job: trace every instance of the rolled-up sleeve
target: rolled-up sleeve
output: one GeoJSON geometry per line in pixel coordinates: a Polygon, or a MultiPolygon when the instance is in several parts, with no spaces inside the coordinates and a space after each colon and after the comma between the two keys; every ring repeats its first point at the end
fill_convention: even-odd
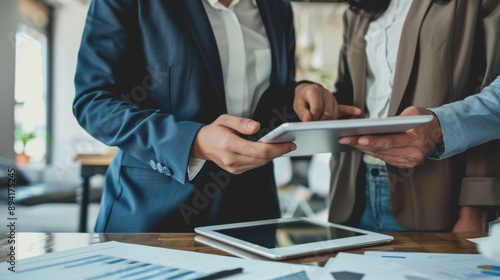
{"type": "Polygon", "coordinates": [[[480,93],[469,97],[463,100],[441,106],[441,107],[430,109],[438,118],[441,125],[444,145],[438,147],[428,155],[434,159],[444,159],[463,152],[472,147],[500,138],[500,76],[480,93]]]}

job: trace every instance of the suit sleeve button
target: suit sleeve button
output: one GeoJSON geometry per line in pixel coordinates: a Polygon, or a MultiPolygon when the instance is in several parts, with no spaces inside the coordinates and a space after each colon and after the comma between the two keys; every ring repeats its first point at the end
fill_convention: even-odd
{"type": "Polygon", "coordinates": [[[172,174],[171,170],[166,166],[163,168],[163,172],[162,173],[168,176],[171,176],[172,174]]]}
{"type": "Polygon", "coordinates": [[[158,169],[156,167],[156,162],[153,160],[151,160],[150,163],[151,168],[154,170],[158,169]]]}

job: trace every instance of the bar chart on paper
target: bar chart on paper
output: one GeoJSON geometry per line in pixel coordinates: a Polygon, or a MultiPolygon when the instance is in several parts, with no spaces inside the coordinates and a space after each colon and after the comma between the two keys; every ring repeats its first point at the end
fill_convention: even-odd
{"type": "Polygon", "coordinates": [[[463,266],[453,266],[445,267],[440,270],[436,269],[432,275],[436,276],[440,275],[442,279],[500,279],[500,266],[488,265],[468,266],[464,263],[463,266]]]}
{"type": "Polygon", "coordinates": [[[186,251],[116,242],[112,241],[64,251],[56,252],[25,259],[18,260],[16,264],[16,272],[12,272],[7,269],[9,264],[5,262],[0,264],[0,279],[19,280],[33,279],[72,280],[78,279],[93,280],[125,279],[130,280],[157,280],[161,279],[192,280],[207,277],[211,279],[218,279],[229,275],[234,279],[244,280],[265,279],[319,279],[308,275],[321,272],[322,267],[318,267],[256,260],[251,260],[186,251]]]}
{"type": "Polygon", "coordinates": [[[5,269],[0,270],[0,279],[40,279],[44,278],[53,279],[78,279],[95,280],[118,279],[143,280],[169,279],[184,280],[201,278],[218,272],[238,268],[233,265],[220,264],[216,265],[201,261],[197,263],[184,252],[166,249],[156,248],[126,244],[120,244],[116,242],[110,242],[106,244],[99,244],[73,250],[69,252],[60,252],[18,261],[15,274],[5,269]]]}
{"type": "Polygon", "coordinates": [[[72,274],[77,275],[87,275],[84,279],[90,280],[113,279],[128,279],[145,280],[161,278],[162,279],[195,279],[209,275],[208,273],[194,271],[181,268],[158,265],[105,255],[91,255],[91,256],[73,259],[73,260],[57,262],[47,265],[41,265],[26,269],[22,269],[15,273],[18,276],[26,276],[29,274],[39,275],[40,272],[45,273],[50,271],[56,274],[63,274],[67,277],[72,274]],[[88,271],[93,271],[92,276],[88,271]]]}
{"type": "Polygon", "coordinates": [[[476,267],[480,272],[482,274],[490,276],[495,276],[499,278],[500,280],[500,266],[488,265],[480,265],[476,267]]]}
{"type": "Polygon", "coordinates": [[[473,279],[479,279],[483,280],[490,279],[500,279],[500,263],[489,259],[479,254],[447,254],[425,253],[393,252],[368,251],[364,255],[379,257],[385,259],[389,259],[394,262],[397,262],[417,271],[421,271],[434,279],[462,279],[466,280],[473,279]]]}

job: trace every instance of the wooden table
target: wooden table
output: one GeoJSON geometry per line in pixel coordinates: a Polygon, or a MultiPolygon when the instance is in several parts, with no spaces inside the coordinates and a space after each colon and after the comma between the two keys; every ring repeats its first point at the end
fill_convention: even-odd
{"type": "Polygon", "coordinates": [[[116,149],[111,149],[108,153],[102,154],[78,154],[74,161],[81,163],[81,173],[82,181],[81,192],[80,207],[79,228],[79,232],[87,232],[87,217],[90,192],[90,178],[97,174],[105,174],[114,156],[116,149]]]}
{"type": "MultiPolygon", "coordinates": [[[[76,248],[107,241],[115,241],[174,249],[230,256],[228,253],[197,243],[194,239],[197,234],[191,233],[108,233],[104,234],[90,233],[16,233],[17,259],[21,259],[58,251],[76,248]]],[[[391,243],[383,245],[343,251],[345,252],[362,254],[366,250],[385,250],[419,252],[448,253],[477,253],[475,244],[466,239],[486,236],[485,234],[473,233],[463,233],[459,234],[447,233],[388,233],[395,238],[391,243]]],[[[329,258],[336,256],[336,251],[289,260],[285,262],[320,265],[324,265],[329,258]]],[[[9,246],[7,242],[8,235],[0,232],[0,261],[5,261],[9,246]]]]}

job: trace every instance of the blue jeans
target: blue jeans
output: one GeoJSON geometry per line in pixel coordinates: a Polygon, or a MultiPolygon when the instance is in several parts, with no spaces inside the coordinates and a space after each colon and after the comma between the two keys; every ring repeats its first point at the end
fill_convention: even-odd
{"type": "Polygon", "coordinates": [[[366,203],[365,210],[360,221],[356,227],[365,230],[377,232],[395,232],[408,231],[399,225],[395,220],[392,211],[390,195],[390,190],[387,170],[385,166],[371,165],[367,164],[366,181],[365,191],[366,197],[366,203]]]}

